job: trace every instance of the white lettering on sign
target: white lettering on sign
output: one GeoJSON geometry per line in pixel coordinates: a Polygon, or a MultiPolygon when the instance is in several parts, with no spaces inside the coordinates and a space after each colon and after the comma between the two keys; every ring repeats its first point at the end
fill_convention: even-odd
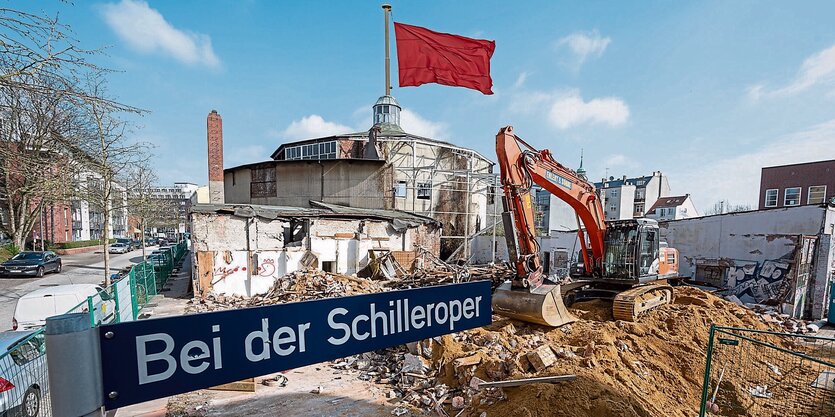
{"type": "MultiPolygon", "coordinates": [[[[424,328],[435,327],[454,332],[459,321],[479,317],[482,296],[410,306],[408,298],[389,301],[387,307],[379,308],[377,303],[372,302],[357,312],[340,307],[332,309],[327,316],[327,325],[336,332],[326,340],[332,345],[342,345],[352,340],[361,341],[424,328]]],[[[219,370],[223,368],[220,331],[220,325],[211,325],[212,342],[202,340],[180,341],[181,347],[167,332],[135,336],[139,386],[169,379],[180,369],[187,374],[198,375],[210,369],[219,370]]],[[[243,352],[247,361],[254,362],[269,360],[273,354],[282,357],[307,352],[306,333],[311,327],[311,322],[279,327],[271,332],[269,318],[260,318],[260,327],[248,333],[243,340],[243,352]]]]}
{"type": "Polygon", "coordinates": [[[357,314],[351,319],[342,318],[350,313],[346,308],[336,308],[330,311],[327,317],[328,327],[339,332],[326,340],[333,345],[342,345],[352,339],[362,341],[369,337],[374,338],[409,331],[410,327],[414,329],[420,329],[424,327],[441,326],[447,327],[451,331],[455,331],[455,324],[463,318],[469,319],[479,316],[479,308],[482,296],[467,298],[462,301],[458,300],[409,307],[408,300],[400,300],[389,302],[389,311],[382,310],[378,311],[376,303],[371,303],[368,310],[369,314],[357,314]],[[361,323],[364,329],[359,329],[361,323]],[[366,331],[366,325],[371,327],[366,331]]]}

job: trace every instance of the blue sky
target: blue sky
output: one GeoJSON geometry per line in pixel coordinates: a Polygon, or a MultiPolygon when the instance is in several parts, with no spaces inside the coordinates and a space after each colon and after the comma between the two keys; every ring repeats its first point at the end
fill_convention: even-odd
{"type": "MultiPolygon", "coordinates": [[[[681,2],[622,2],[392,1],[394,20],[436,30],[497,41],[491,65],[495,94],[487,97],[476,91],[437,85],[397,88],[395,45],[392,65],[393,93],[404,108],[403,124],[406,131],[455,143],[494,157],[494,135],[503,125],[514,124],[517,133],[535,146],[550,149],[559,161],[576,168],[581,148],[585,149],[585,166],[591,178],[643,175],[659,169],[668,176],[674,194],[690,193],[701,210],[722,199],[756,205],[761,166],[835,158],[835,7],[835,2],[719,1],[681,2]]],[[[224,117],[225,167],[267,159],[273,150],[287,140],[369,129],[372,103],[384,93],[383,18],[380,1],[159,1],[123,0],[66,3],[48,0],[15,6],[34,12],[58,13],[86,48],[109,47],[101,64],[122,71],[112,76],[110,90],[120,101],[151,111],[139,120],[136,137],[154,143],[162,182],[190,181],[205,185],[207,178],[205,117],[214,108],[224,117]]]]}

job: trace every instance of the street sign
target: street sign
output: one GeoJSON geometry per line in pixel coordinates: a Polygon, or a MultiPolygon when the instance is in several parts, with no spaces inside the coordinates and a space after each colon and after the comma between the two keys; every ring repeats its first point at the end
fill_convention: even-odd
{"type": "Polygon", "coordinates": [[[242,309],[128,322],[101,326],[99,332],[105,408],[109,410],[141,402],[316,363],[486,325],[491,322],[491,283],[487,281],[472,282],[242,309]]]}

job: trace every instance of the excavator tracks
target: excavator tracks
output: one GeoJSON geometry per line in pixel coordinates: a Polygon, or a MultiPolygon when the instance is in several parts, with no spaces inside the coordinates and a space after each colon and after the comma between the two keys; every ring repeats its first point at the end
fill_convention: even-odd
{"type": "Polygon", "coordinates": [[[616,320],[635,321],[643,314],[662,305],[672,303],[674,295],[672,286],[661,284],[650,284],[635,287],[620,293],[613,299],[613,315],[616,320]]]}

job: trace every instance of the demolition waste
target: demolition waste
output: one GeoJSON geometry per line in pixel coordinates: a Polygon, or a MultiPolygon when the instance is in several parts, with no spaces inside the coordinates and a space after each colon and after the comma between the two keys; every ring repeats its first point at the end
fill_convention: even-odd
{"type": "MultiPolygon", "coordinates": [[[[401,346],[344,358],[330,363],[331,368],[353,374],[358,378],[385,386],[386,397],[398,403],[392,415],[493,416],[538,416],[555,415],[555,407],[559,407],[558,415],[569,416],[631,415],[644,416],[697,416],[710,324],[763,330],[806,332],[815,328],[765,308],[749,309],[694,287],[675,286],[675,303],[661,307],[636,322],[614,321],[610,302],[599,300],[574,303],[569,309],[580,319],[569,325],[554,329],[495,316],[490,326],[456,333],[401,346]],[[484,382],[568,374],[576,375],[576,379],[557,383],[533,383],[511,388],[479,387],[484,382]]],[[[191,313],[257,306],[441,284],[476,279],[490,279],[497,285],[510,276],[511,271],[500,267],[459,267],[454,271],[435,274],[427,272],[389,280],[374,280],[313,270],[298,271],[279,279],[267,294],[249,298],[211,295],[190,300],[187,312],[191,313]]],[[[725,375],[727,382],[744,385],[746,381],[735,381],[733,375],[725,375]]]]}

